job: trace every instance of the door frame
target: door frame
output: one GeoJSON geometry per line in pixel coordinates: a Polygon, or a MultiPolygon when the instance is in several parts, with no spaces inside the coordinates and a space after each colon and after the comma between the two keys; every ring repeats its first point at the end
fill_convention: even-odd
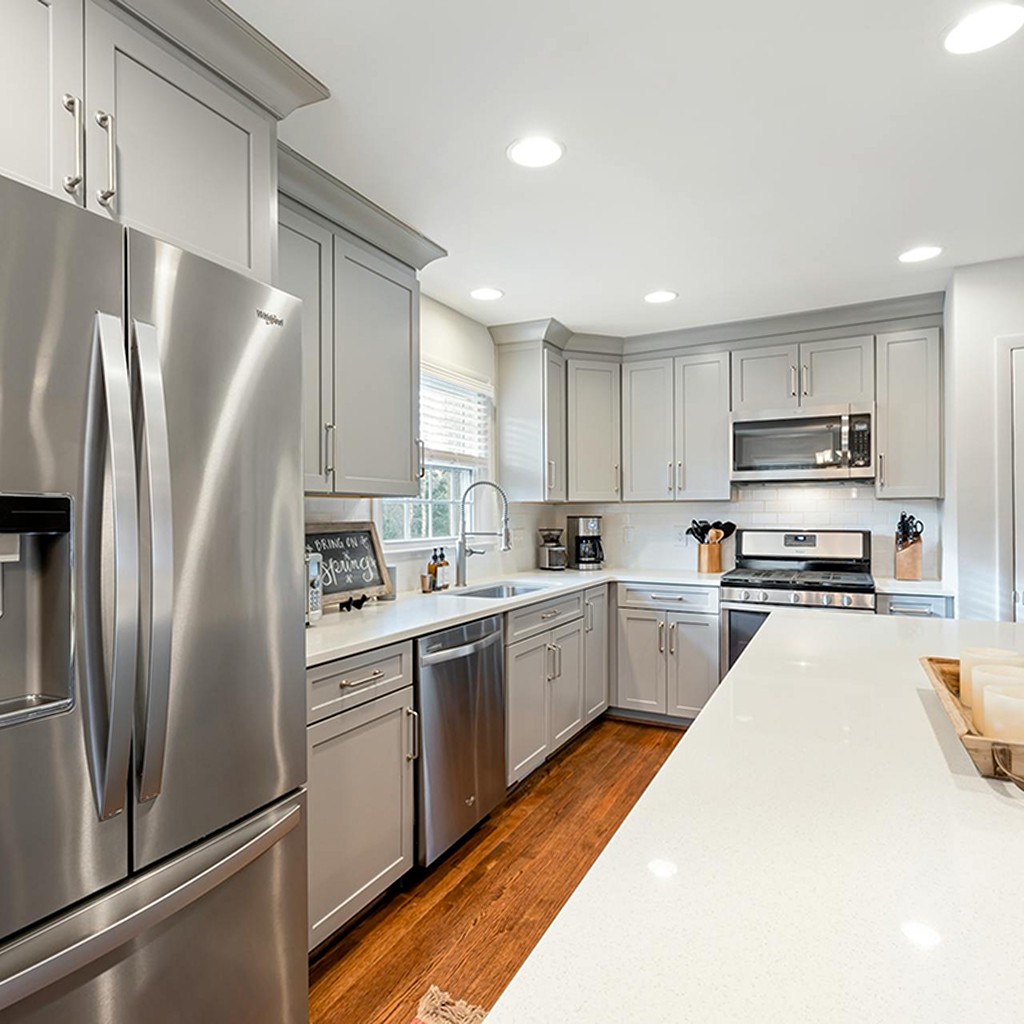
{"type": "MultiPolygon", "coordinates": [[[[996,465],[995,550],[996,568],[995,600],[998,621],[1024,621],[1024,606],[1014,601],[1014,590],[1024,592],[1024,541],[1018,539],[1015,528],[1018,514],[1024,519],[1024,507],[1018,509],[1015,493],[1014,465],[1017,453],[1014,441],[1016,413],[1014,387],[1014,358],[1019,351],[1024,358],[1024,334],[997,336],[996,341],[996,427],[995,450],[996,465]]],[[[1024,399],[1019,410],[1024,427],[1024,399]]]]}

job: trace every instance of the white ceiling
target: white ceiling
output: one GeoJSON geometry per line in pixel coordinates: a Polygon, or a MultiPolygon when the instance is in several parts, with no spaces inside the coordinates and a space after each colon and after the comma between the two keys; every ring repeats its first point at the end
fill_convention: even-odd
{"type": "Polygon", "coordinates": [[[423,291],[489,325],[552,316],[576,331],[624,335],[796,311],[942,289],[954,265],[1024,254],[1024,32],[994,50],[968,57],[949,56],[940,38],[975,0],[536,0],[229,0],[234,8],[332,88],[332,100],[294,113],[280,128],[282,139],[450,251],[423,273],[423,291]],[[550,133],[567,146],[562,162],[544,170],[518,169],[504,157],[509,141],[530,133],[550,133]],[[897,263],[897,254],[914,245],[933,242],[946,248],[939,260],[913,267],[897,263]],[[642,295],[660,287],[679,291],[678,302],[658,307],[643,303],[642,295]],[[498,303],[475,302],[467,293],[479,285],[494,285],[507,293],[498,303]]]}

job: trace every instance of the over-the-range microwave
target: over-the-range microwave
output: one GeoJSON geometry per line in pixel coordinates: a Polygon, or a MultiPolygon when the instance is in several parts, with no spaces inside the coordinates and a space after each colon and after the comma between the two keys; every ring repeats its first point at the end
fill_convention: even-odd
{"type": "Polygon", "coordinates": [[[730,464],[732,482],[770,482],[873,478],[875,461],[873,421],[874,406],[861,407],[838,405],[799,411],[734,414],[731,418],[730,464]]]}

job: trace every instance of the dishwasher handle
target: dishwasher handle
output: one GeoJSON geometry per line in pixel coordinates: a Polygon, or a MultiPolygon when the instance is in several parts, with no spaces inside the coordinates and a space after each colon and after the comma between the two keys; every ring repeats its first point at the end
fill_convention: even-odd
{"type": "Polygon", "coordinates": [[[421,655],[419,663],[423,666],[431,666],[470,656],[480,652],[502,641],[503,636],[500,630],[480,640],[472,643],[421,655]]]}

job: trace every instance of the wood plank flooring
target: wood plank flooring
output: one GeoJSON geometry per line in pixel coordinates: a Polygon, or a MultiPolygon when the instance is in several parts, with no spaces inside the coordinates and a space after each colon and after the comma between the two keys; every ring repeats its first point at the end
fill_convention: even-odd
{"type": "Polygon", "coordinates": [[[587,731],[532,777],[453,853],[359,923],[313,964],[310,976],[310,1024],[411,1024],[421,995],[434,983],[458,997],[491,1007],[682,736],[682,731],[604,719],[587,731]]]}

